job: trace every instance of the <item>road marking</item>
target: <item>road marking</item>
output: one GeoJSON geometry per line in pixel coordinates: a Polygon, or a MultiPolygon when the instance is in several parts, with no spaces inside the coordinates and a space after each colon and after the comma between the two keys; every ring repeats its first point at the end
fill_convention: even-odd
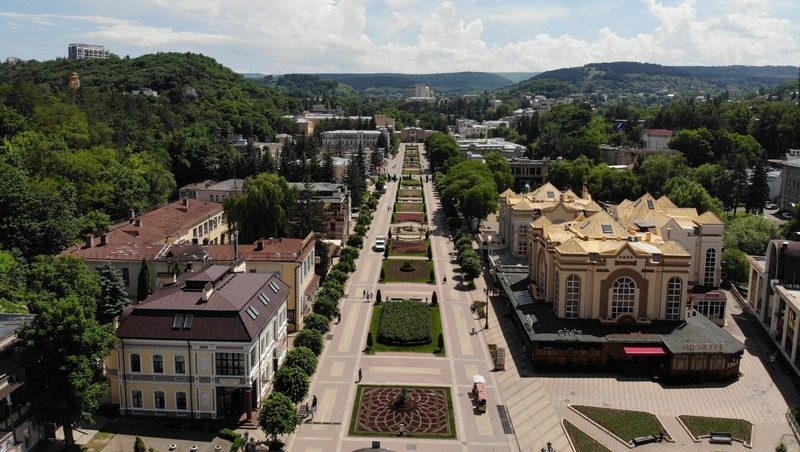
{"type": "Polygon", "coordinates": [[[331,377],[341,377],[343,374],[344,366],[344,362],[342,361],[335,361],[332,365],[331,367],[330,374],[331,377]]]}

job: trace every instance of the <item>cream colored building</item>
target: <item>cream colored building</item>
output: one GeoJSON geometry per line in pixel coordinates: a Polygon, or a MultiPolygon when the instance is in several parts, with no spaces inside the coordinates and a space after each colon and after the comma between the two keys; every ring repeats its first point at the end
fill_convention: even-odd
{"type": "Polygon", "coordinates": [[[126,415],[166,416],[191,419],[238,418],[244,412],[249,417],[269,391],[273,376],[285,356],[288,344],[286,331],[287,321],[286,303],[290,288],[275,274],[233,273],[229,266],[209,266],[198,272],[185,274],[173,285],[155,293],[141,304],[127,307],[120,320],[117,345],[105,362],[110,380],[111,400],[126,415]]]}
{"type": "Polygon", "coordinates": [[[143,260],[151,264],[152,287],[157,288],[158,273],[172,273],[174,269],[166,261],[160,265],[153,265],[155,258],[172,244],[188,243],[201,244],[221,244],[226,242],[227,227],[224,221],[222,204],[183,199],[138,215],[132,214],[130,220],[112,225],[108,231],[98,235],[86,237],[83,246],[77,245],[64,251],[64,254],[81,257],[91,269],[95,270],[108,262],[121,273],[129,296],[136,300],[138,293],[137,283],[143,260]]]}
{"type": "Polygon", "coordinates": [[[800,242],[773,240],[768,245],[766,256],[748,256],[751,266],[747,299],[749,307],[780,353],[798,375],[800,373],[800,354],[797,346],[800,341],[800,325],[797,321],[800,317],[800,242]]]}

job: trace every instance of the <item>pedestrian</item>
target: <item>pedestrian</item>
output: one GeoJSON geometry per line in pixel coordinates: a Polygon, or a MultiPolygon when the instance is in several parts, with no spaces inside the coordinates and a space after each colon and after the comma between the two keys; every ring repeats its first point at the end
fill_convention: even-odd
{"type": "Polygon", "coordinates": [[[341,312],[338,312],[337,315],[337,323],[338,325],[341,321],[341,312]]]}
{"type": "Polygon", "coordinates": [[[366,290],[364,289],[362,293],[362,298],[366,298],[366,290]]]}
{"type": "Polygon", "coordinates": [[[317,399],[316,395],[313,395],[312,398],[312,402],[311,407],[312,411],[316,411],[317,403],[317,399]]]}
{"type": "Polygon", "coordinates": [[[358,370],[358,382],[361,382],[362,380],[362,370],[360,367],[358,370]]]}

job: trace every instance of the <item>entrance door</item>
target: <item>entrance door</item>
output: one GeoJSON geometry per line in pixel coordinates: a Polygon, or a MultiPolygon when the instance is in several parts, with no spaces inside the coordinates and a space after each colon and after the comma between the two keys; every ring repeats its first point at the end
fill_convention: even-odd
{"type": "Polygon", "coordinates": [[[233,416],[239,417],[239,416],[244,410],[244,403],[243,394],[244,390],[242,388],[228,387],[217,387],[217,417],[219,418],[233,416]]]}

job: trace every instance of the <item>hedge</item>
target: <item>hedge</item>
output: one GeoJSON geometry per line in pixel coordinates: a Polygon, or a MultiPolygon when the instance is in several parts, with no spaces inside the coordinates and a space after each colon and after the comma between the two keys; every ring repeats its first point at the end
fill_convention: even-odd
{"type": "Polygon", "coordinates": [[[378,336],[378,341],[385,344],[402,345],[418,345],[430,343],[432,339],[430,320],[427,304],[414,301],[387,302],[381,314],[378,336]]]}

